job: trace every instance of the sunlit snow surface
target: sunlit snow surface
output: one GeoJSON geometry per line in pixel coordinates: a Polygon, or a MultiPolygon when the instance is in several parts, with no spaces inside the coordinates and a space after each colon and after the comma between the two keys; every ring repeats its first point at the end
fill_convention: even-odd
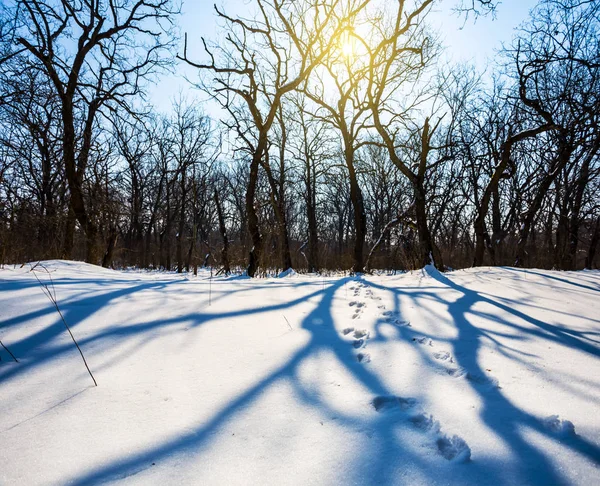
{"type": "Polygon", "coordinates": [[[49,261],[35,271],[53,292],[99,383],[95,388],[55,308],[42,291],[29,266],[0,269],[0,340],[15,354],[19,364],[0,346],[0,485],[127,483],[131,484],[319,484],[441,484],[583,484],[600,484],[600,272],[556,272],[502,268],[485,268],[441,274],[430,268],[402,275],[325,278],[290,273],[286,278],[257,279],[198,276],[142,272],[117,272],[75,262],[49,261]]]}

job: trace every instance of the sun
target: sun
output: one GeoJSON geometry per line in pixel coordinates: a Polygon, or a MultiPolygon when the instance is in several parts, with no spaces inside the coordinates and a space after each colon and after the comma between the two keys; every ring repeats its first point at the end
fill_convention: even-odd
{"type": "Polygon", "coordinates": [[[354,47],[352,42],[345,42],[342,44],[341,51],[343,56],[348,59],[352,58],[354,54],[354,47]]]}
{"type": "Polygon", "coordinates": [[[340,50],[343,57],[347,59],[351,59],[354,57],[356,50],[356,40],[350,32],[346,31],[342,35],[340,39],[340,50]]]}

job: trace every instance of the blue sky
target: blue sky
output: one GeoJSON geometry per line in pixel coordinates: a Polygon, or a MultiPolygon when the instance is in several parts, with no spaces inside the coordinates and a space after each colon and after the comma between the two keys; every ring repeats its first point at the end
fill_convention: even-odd
{"type": "MultiPolygon", "coordinates": [[[[474,61],[482,70],[489,60],[493,60],[496,49],[500,48],[502,42],[510,42],[514,28],[527,18],[529,10],[536,4],[536,0],[503,0],[497,10],[495,19],[490,16],[476,19],[470,18],[466,22],[450,10],[459,0],[442,0],[428,18],[430,24],[438,29],[447,47],[447,55],[457,61],[474,61]]],[[[183,0],[183,13],[178,20],[182,34],[187,31],[188,39],[188,51],[193,59],[194,52],[200,52],[201,37],[212,39],[217,37],[216,19],[213,8],[214,0],[183,0]]],[[[173,99],[181,93],[188,98],[204,98],[204,95],[191,88],[184,75],[196,80],[197,71],[181,63],[177,66],[177,74],[165,76],[153,87],[149,91],[149,101],[160,111],[169,111],[173,99]]],[[[252,0],[217,0],[217,5],[221,6],[231,15],[248,15],[252,8],[252,0]]]]}

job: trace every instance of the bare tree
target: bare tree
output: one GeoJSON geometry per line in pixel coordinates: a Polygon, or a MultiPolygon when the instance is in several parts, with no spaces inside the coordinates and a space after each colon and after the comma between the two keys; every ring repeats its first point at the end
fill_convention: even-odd
{"type": "Polygon", "coordinates": [[[187,55],[187,45],[181,58],[191,65],[214,74],[213,92],[225,107],[231,104],[231,97],[242,100],[250,117],[254,143],[250,165],[250,178],[246,193],[246,208],[249,230],[253,246],[250,253],[247,271],[249,276],[254,276],[260,263],[262,240],[255,203],[256,189],[259,168],[267,152],[269,144],[269,133],[275,121],[284,96],[300,87],[327,55],[336,42],[346,23],[356,16],[369,0],[354,5],[341,19],[338,12],[344,2],[337,0],[328,3],[282,0],[256,0],[257,14],[255,20],[229,16],[215,7],[216,15],[225,22],[225,46],[210,46],[203,40],[204,48],[209,59],[207,63],[191,61],[187,55]]]}
{"type": "Polygon", "coordinates": [[[67,0],[19,0],[14,7],[19,19],[16,40],[32,56],[32,62],[38,63],[52,84],[59,98],[62,127],[62,149],[65,169],[70,195],[70,206],[87,238],[87,262],[98,263],[98,227],[87,209],[82,187],[84,175],[88,165],[94,125],[100,113],[106,108],[124,107],[127,99],[140,94],[141,82],[169,62],[162,54],[169,49],[173,41],[169,28],[171,19],[178,12],[170,0],[147,1],[143,0],[118,2],[114,0],[74,3],[67,0]]]}

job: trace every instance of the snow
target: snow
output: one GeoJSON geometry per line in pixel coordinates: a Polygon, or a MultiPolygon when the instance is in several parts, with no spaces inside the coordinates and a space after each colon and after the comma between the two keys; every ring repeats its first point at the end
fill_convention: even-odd
{"type": "Polygon", "coordinates": [[[126,484],[408,484],[412,485],[557,484],[597,484],[600,476],[600,271],[560,272],[506,268],[482,268],[441,274],[432,267],[396,276],[320,277],[296,275],[292,278],[247,279],[188,275],[108,270],[77,262],[51,261],[36,269],[38,277],[49,285],[99,384],[95,388],[58,314],[27,266],[0,269],[0,339],[20,361],[16,364],[0,346],[0,485],[98,484],[117,481],[126,484]]]}
{"type": "Polygon", "coordinates": [[[278,277],[280,278],[293,277],[297,276],[297,273],[291,268],[288,269],[279,273],[278,277]]]}

